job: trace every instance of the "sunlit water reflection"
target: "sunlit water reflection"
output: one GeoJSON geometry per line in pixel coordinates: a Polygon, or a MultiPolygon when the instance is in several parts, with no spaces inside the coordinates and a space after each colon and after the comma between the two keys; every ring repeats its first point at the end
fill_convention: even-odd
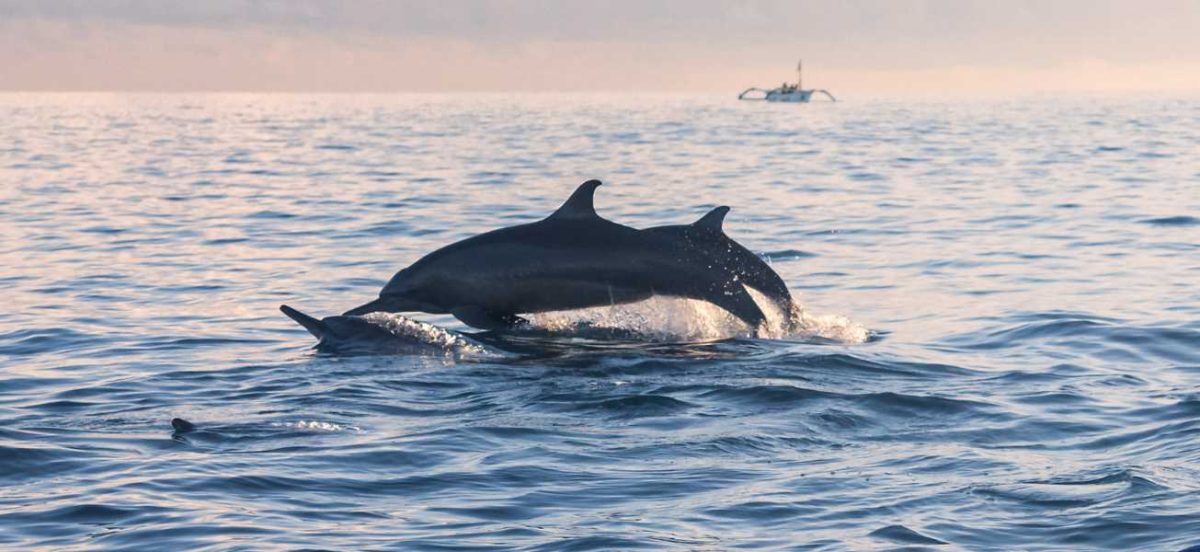
{"type": "MultiPolygon", "coordinates": [[[[1180,549],[1200,542],[1200,240],[1200,104],[1193,100],[1041,99],[1001,102],[852,102],[790,106],[739,103],[724,97],[480,96],[26,95],[0,95],[0,290],[0,546],[64,549],[268,545],[345,549],[444,546],[565,549],[786,547],[881,548],[949,543],[967,549],[1180,549]],[[518,354],[337,357],[313,354],[311,337],[275,310],[283,302],[325,316],[369,300],[394,271],[435,247],[488,229],[538,219],[587,178],[604,179],[596,201],[603,216],[638,227],[691,221],[716,204],[733,206],[726,231],[771,261],[803,304],[809,332],[777,339],[730,338],[722,313],[679,302],[537,317],[546,333],[512,337],[518,354]],[[172,436],[172,417],[192,420],[197,430],[172,436]]],[[[447,317],[422,316],[437,326],[465,330],[447,317]]]]}

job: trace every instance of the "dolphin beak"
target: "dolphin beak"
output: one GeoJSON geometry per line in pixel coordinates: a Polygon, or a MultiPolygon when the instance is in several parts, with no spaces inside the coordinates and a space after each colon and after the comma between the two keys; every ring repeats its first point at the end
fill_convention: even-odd
{"type": "Polygon", "coordinates": [[[349,310],[342,314],[346,316],[359,316],[374,312],[386,312],[390,313],[411,311],[418,310],[410,301],[398,296],[381,296],[380,298],[349,310]]]}
{"type": "Polygon", "coordinates": [[[322,339],[327,331],[327,326],[321,321],[286,305],[281,305],[280,310],[290,318],[302,326],[318,339],[322,339]]]}

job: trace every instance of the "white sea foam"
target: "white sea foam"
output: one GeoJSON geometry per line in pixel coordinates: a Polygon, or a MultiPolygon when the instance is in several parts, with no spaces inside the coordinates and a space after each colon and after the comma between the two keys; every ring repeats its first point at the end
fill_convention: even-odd
{"type": "Polygon", "coordinates": [[[870,339],[870,331],[864,326],[843,315],[835,314],[823,314],[817,315],[808,313],[800,304],[794,302],[792,311],[789,337],[810,338],[814,337],[826,339],[851,345],[864,343],[870,339]]]}
{"type": "Polygon", "coordinates": [[[818,338],[849,344],[863,344],[869,337],[869,331],[863,326],[842,315],[816,315],[808,313],[801,305],[794,303],[789,312],[784,312],[761,294],[753,290],[749,290],[767,317],[766,325],[755,331],[723,309],[704,301],[662,296],[654,296],[647,300],[629,304],[565,311],[557,311],[532,315],[531,322],[537,327],[556,332],[569,332],[584,328],[632,332],[646,339],[654,341],[709,341],[741,337],[753,337],[765,339],[818,338]]]}
{"type": "Polygon", "coordinates": [[[383,328],[396,335],[405,338],[410,339],[415,343],[427,344],[434,348],[441,349],[448,353],[480,355],[491,355],[496,353],[490,349],[472,341],[452,331],[427,323],[419,321],[401,315],[378,312],[363,315],[364,319],[383,328]]]}
{"type": "Polygon", "coordinates": [[[300,430],[318,432],[337,432],[346,431],[357,432],[362,430],[358,427],[314,420],[302,420],[294,422],[276,422],[271,424],[272,426],[300,430]]]}

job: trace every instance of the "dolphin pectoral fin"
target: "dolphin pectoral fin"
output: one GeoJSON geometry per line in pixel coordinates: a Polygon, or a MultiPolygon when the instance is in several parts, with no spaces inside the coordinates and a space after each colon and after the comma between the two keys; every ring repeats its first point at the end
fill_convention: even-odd
{"type": "Polygon", "coordinates": [[[451,310],[451,314],[460,321],[475,328],[486,330],[496,330],[509,329],[530,323],[525,319],[512,313],[495,313],[478,306],[460,306],[451,310]]]}
{"type": "Polygon", "coordinates": [[[306,329],[316,338],[321,339],[328,333],[328,329],[324,322],[301,312],[286,305],[281,305],[280,309],[283,313],[306,329]]]}
{"type": "Polygon", "coordinates": [[[752,330],[756,330],[765,322],[766,318],[763,312],[746,289],[741,284],[735,284],[724,289],[719,289],[702,297],[703,300],[710,302],[727,311],[750,326],[752,330]]]}

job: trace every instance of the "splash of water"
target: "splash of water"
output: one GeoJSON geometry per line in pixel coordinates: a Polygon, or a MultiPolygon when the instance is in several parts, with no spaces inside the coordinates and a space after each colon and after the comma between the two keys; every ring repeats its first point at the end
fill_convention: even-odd
{"type": "Polygon", "coordinates": [[[449,353],[467,354],[487,356],[498,354],[494,351],[459,334],[435,325],[415,320],[401,315],[379,312],[364,314],[362,318],[385,329],[394,335],[441,349],[449,353]]]}
{"type": "Polygon", "coordinates": [[[355,426],[344,425],[328,422],[313,420],[302,420],[294,422],[275,422],[271,423],[272,426],[297,430],[317,432],[337,432],[344,431],[359,432],[362,430],[355,426]]]}
{"type": "Polygon", "coordinates": [[[833,314],[810,314],[798,303],[793,303],[790,315],[790,328],[787,337],[805,339],[818,338],[825,339],[849,345],[860,344],[867,342],[871,335],[869,330],[864,326],[843,315],[833,314]]]}
{"type": "Polygon", "coordinates": [[[723,309],[704,301],[658,295],[636,303],[563,311],[556,311],[532,315],[530,319],[537,328],[557,333],[581,333],[584,329],[634,334],[643,339],[666,342],[699,342],[738,338],[783,339],[806,339],[819,338],[847,344],[861,344],[868,340],[870,333],[865,327],[842,315],[816,315],[808,313],[799,303],[793,303],[787,312],[758,292],[747,288],[766,316],[766,323],[756,331],[723,309]]]}

